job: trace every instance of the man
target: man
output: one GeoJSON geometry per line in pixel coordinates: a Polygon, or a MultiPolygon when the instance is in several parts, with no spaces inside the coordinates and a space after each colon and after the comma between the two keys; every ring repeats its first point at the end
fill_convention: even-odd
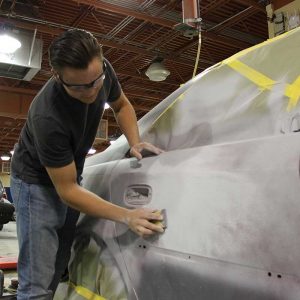
{"type": "Polygon", "coordinates": [[[79,212],[127,224],[130,229],[140,235],[148,235],[163,231],[162,227],[151,222],[160,218],[150,210],[144,209],[129,210],[112,204],[91,193],[80,186],[81,176],[86,155],[93,143],[103,111],[105,102],[109,103],[115,114],[116,119],[130,146],[131,155],[141,159],[141,151],[145,149],[159,155],[162,151],[150,144],[140,142],[135,113],[131,105],[122,90],[110,63],[103,57],[101,47],[89,31],[74,29],[64,33],[53,42],[49,50],[49,58],[54,76],[46,84],[32,102],[26,123],[22,131],[12,159],[11,190],[17,213],[17,230],[19,245],[18,275],[19,277],[18,300],[41,299],[52,299],[60,278],[66,267],[70,256],[70,249],[79,212]]]}

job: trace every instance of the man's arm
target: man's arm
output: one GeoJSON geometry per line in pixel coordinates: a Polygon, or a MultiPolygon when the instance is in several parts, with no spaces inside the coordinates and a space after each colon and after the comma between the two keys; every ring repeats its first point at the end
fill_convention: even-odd
{"type": "Polygon", "coordinates": [[[136,116],[135,112],[131,104],[126,96],[122,90],[120,97],[116,101],[109,103],[114,112],[116,120],[121,130],[126,137],[128,142],[131,149],[129,153],[139,159],[142,159],[141,151],[144,149],[154,153],[158,155],[164,151],[156,147],[149,143],[141,142],[138,129],[136,116]]]}
{"type": "Polygon", "coordinates": [[[53,168],[45,167],[61,199],[69,206],[86,214],[123,223],[129,226],[130,229],[142,236],[152,234],[155,232],[163,232],[162,226],[153,224],[150,220],[161,220],[161,218],[151,210],[147,209],[137,209],[131,210],[118,206],[106,201],[95,194],[78,185],[76,181],[76,172],[75,163],[73,162],[66,166],[58,168],[53,168]]]}

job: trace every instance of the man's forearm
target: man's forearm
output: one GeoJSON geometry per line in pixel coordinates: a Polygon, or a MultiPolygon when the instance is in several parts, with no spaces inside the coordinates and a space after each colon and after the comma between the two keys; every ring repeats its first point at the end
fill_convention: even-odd
{"type": "Polygon", "coordinates": [[[57,190],[62,200],[69,206],[89,215],[102,218],[122,223],[128,225],[131,230],[141,236],[146,235],[153,234],[154,232],[158,232],[162,233],[164,230],[162,225],[151,223],[155,220],[161,221],[162,217],[150,209],[139,208],[131,210],[115,205],[88,191],[76,183],[72,183],[64,188],[57,190]]]}
{"type": "Polygon", "coordinates": [[[127,223],[127,216],[128,210],[119,206],[117,206],[101,198],[95,194],[91,192],[76,184],[72,184],[69,188],[59,191],[60,196],[65,203],[75,209],[86,214],[93,216],[107,219],[123,223],[127,223]]]}

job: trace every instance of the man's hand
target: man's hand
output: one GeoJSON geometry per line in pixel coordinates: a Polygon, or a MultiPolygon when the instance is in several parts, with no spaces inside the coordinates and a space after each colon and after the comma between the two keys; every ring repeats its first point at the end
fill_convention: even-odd
{"type": "Polygon", "coordinates": [[[139,160],[141,160],[143,156],[141,154],[143,150],[145,150],[153,153],[154,154],[158,155],[164,152],[162,149],[158,148],[151,144],[146,142],[143,142],[136,144],[131,147],[130,151],[130,155],[137,158],[139,160]]]}
{"type": "Polygon", "coordinates": [[[160,221],[162,220],[162,216],[156,213],[158,212],[150,209],[140,208],[139,209],[129,210],[128,211],[125,222],[131,230],[138,234],[140,236],[151,235],[157,232],[161,233],[165,231],[164,230],[162,226],[162,224],[155,224],[150,221],[156,221],[154,220],[160,221]]]}

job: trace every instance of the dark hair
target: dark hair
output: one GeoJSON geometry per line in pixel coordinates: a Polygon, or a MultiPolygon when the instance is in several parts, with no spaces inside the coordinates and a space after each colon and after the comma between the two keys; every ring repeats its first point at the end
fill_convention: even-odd
{"type": "Polygon", "coordinates": [[[85,30],[79,29],[72,29],[65,32],[59,36],[54,40],[50,46],[49,51],[49,61],[50,65],[53,69],[57,71],[61,71],[65,67],[69,67],[79,69],[86,69],[91,61],[96,57],[99,57],[100,60],[103,60],[102,48],[95,37],[89,32],[85,30]]]}

